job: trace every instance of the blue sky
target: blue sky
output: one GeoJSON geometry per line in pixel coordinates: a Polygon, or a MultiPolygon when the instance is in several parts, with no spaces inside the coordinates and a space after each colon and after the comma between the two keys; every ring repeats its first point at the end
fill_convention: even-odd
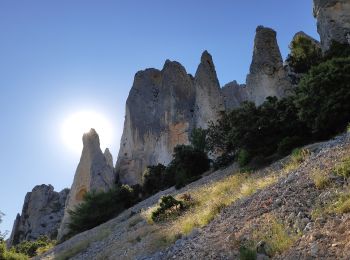
{"type": "Polygon", "coordinates": [[[21,211],[25,194],[38,184],[52,184],[57,191],[70,186],[80,155],[69,151],[62,141],[60,131],[63,121],[73,113],[82,110],[93,110],[103,114],[113,125],[113,140],[109,146],[116,158],[123,124],[125,103],[135,73],[139,70],[151,67],[162,68],[166,59],[176,60],[183,64],[189,73],[194,74],[203,50],[208,50],[213,56],[220,83],[223,85],[233,80],[244,82],[251,60],[255,28],[259,25],[271,27],[277,31],[279,44],[284,58],[288,53],[288,45],[296,32],[302,30],[318,39],[315,20],[312,15],[312,0],[283,1],[279,0],[247,0],[243,1],[225,0],[178,0],[174,1],[154,0],[113,0],[74,0],[38,1],[0,0],[0,7],[0,154],[0,210],[6,214],[0,230],[10,230],[16,213],[21,211]]]}

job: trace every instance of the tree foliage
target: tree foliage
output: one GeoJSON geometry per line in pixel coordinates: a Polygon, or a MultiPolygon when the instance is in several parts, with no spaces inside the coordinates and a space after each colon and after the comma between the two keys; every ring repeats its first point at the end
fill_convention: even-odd
{"type": "Polygon", "coordinates": [[[340,131],[344,130],[350,119],[350,57],[347,58],[337,58],[329,60],[311,69],[309,73],[302,79],[297,89],[297,93],[295,99],[295,103],[298,110],[298,115],[312,130],[313,134],[320,138],[325,138],[340,131]]]}
{"type": "Polygon", "coordinates": [[[307,73],[311,67],[319,64],[322,60],[322,51],[319,45],[311,39],[305,35],[301,34],[295,37],[291,43],[289,47],[291,52],[287,59],[289,65],[293,68],[294,72],[299,73],[307,73]]]}
{"type": "Polygon", "coordinates": [[[82,203],[77,206],[74,210],[69,211],[71,219],[68,226],[70,231],[70,235],[71,235],[85,231],[105,222],[110,219],[116,216],[123,211],[133,205],[138,201],[139,197],[135,193],[133,189],[126,185],[122,185],[110,190],[106,192],[94,192],[96,191],[89,192],[85,195],[82,203]]]}

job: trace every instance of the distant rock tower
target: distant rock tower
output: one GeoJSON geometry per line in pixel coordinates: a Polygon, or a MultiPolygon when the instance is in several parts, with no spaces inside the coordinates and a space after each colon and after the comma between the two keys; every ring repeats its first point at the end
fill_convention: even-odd
{"type": "Polygon", "coordinates": [[[59,229],[57,239],[60,241],[69,232],[67,225],[70,221],[69,210],[73,210],[79,203],[81,203],[86,192],[94,191],[106,191],[114,187],[115,183],[115,176],[112,161],[113,163],[112,156],[107,148],[104,154],[103,154],[100,148],[100,144],[99,137],[95,130],[91,129],[89,132],[83,135],[83,148],[82,153],[78,167],[77,167],[73,183],[66,202],[63,219],[59,229]]]}
{"type": "Polygon", "coordinates": [[[34,240],[43,235],[47,236],[52,239],[56,238],[58,229],[64,214],[64,206],[69,190],[65,189],[60,192],[55,192],[53,186],[42,184],[34,187],[32,191],[26,194],[21,215],[18,214],[14,223],[10,238],[7,242],[9,247],[14,246],[23,241],[30,240],[34,240]]]}
{"type": "Polygon", "coordinates": [[[317,20],[317,28],[320,35],[322,48],[324,51],[328,50],[333,39],[334,40],[343,43],[350,43],[350,0],[314,0],[314,15],[317,20]]]}
{"type": "Polygon", "coordinates": [[[250,72],[247,77],[246,87],[248,99],[258,105],[262,104],[268,96],[285,97],[291,89],[292,86],[288,78],[288,74],[286,70],[283,66],[283,61],[276,37],[276,32],[272,29],[259,26],[256,31],[256,35],[254,45],[253,59],[250,68],[250,72]]]}

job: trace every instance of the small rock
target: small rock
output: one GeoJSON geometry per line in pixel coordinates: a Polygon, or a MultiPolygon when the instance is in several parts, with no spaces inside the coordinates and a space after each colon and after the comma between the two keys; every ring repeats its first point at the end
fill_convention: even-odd
{"type": "Polygon", "coordinates": [[[312,243],[311,246],[311,256],[316,257],[317,257],[317,256],[319,249],[317,244],[316,243],[312,243]]]}

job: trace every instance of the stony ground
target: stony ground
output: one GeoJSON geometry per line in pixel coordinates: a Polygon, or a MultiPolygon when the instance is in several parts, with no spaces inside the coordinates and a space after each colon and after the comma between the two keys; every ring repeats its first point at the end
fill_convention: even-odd
{"type": "MultiPolygon", "coordinates": [[[[206,227],[197,231],[189,237],[178,240],[174,245],[145,259],[239,259],[239,245],[250,237],[256,228],[260,225],[265,225],[265,215],[272,215],[281,220],[294,230],[300,230],[300,237],[288,251],[274,257],[278,259],[350,259],[350,214],[327,216],[313,220],[311,216],[312,211],[319,202],[325,200],[332,194],[330,190],[318,190],[309,176],[310,171],[316,167],[330,170],[334,167],[335,163],[341,160],[346,154],[350,155],[350,147],[349,136],[343,135],[329,142],[314,145],[309,147],[314,153],[297,169],[267,189],[259,191],[250,197],[223,210],[219,216],[206,227]]],[[[342,189],[342,179],[333,180],[341,185],[335,189],[342,189]]]]}
{"type": "MultiPolygon", "coordinates": [[[[326,214],[316,217],[312,214],[318,206],[331,200],[334,193],[347,188],[345,181],[339,177],[335,177],[331,180],[334,185],[324,189],[317,189],[310,175],[313,169],[318,168],[328,172],[345,156],[350,154],[350,135],[344,134],[330,141],[312,145],[306,148],[311,151],[311,155],[296,169],[283,173],[286,159],[276,163],[254,174],[261,175],[267,175],[272,172],[281,171],[280,177],[275,184],[233,204],[225,209],[210,223],[205,227],[195,230],[189,235],[178,240],[169,247],[159,242],[154,235],[160,232],[167,233],[166,228],[148,224],[142,216],[142,211],[155,204],[162,195],[188,192],[209,183],[213,183],[233,173],[237,170],[234,165],[224,170],[215,172],[178,191],[171,189],[161,192],[126,211],[116,218],[100,226],[76,236],[55,248],[37,259],[188,259],[239,259],[239,248],[248,241],[253,240],[254,234],[265,227],[268,221],[272,218],[283,224],[291,233],[294,242],[285,250],[272,257],[276,259],[350,259],[350,214],[326,214]]],[[[266,255],[259,254],[259,259],[269,259],[266,255]]]]}

